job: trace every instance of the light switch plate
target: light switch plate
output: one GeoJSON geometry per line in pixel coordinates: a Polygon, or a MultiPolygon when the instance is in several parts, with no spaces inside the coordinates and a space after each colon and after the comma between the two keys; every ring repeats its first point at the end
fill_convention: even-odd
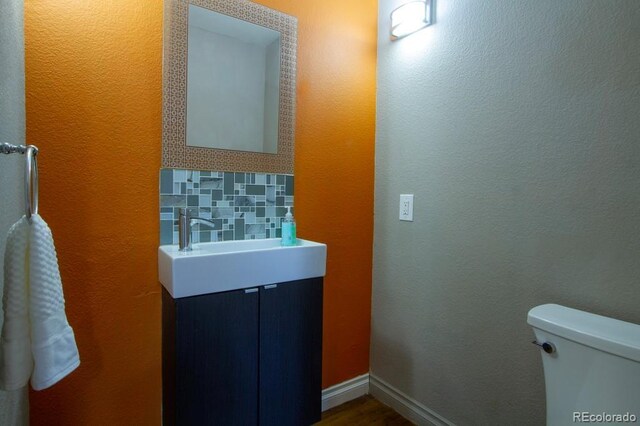
{"type": "Polygon", "coordinates": [[[402,221],[413,221],[413,208],[414,194],[400,194],[399,218],[402,221]]]}

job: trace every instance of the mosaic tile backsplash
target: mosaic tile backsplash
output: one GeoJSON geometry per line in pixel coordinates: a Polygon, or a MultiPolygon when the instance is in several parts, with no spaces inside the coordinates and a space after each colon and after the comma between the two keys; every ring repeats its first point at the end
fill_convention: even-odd
{"type": "Polygon", "coordinates": [[[293,204],[294,182],[293,175],[259,173],[200,171],[173,169],[160,169],[160,244],[178,244],[178,224],[179,208],[189,208],[194,210],[198,216],[213,220],[215,224],[193,221],[193,243],[215,241],[276,238],[281,238],[281,223],[287,211],[286,207],[291,205],[291,211],[295,215],[293,204]]]}

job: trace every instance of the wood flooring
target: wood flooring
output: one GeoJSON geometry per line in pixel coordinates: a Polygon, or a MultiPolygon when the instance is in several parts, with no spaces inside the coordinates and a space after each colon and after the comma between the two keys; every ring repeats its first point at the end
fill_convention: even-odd
{"type": "Polygon", "coordinates": [[[408,426],[413,424],[389,407],[378,401],[369,395],[361,397],[324,412],[322,415],[322,420],[315,425],[336,425],[363,426],[367,425],[386,426],[408,426]]]}

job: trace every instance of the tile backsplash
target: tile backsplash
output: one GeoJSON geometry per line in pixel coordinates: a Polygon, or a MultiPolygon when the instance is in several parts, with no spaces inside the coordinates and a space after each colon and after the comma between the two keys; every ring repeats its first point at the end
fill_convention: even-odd
{"type": "Polygon", "coordinates": [[[293,198],[294,182],[293,175],[259,173],[200,171],[173,169],[160,169],[160,244],[178,244],[178,223],[179,208],[191,208],[201,217],[214,220],[215,224],[205,222],[193,221],[193,242],[273,238],[281,238],[281,222],[286,213],[286,206],[290,206],[293,214],[293,198]]]}

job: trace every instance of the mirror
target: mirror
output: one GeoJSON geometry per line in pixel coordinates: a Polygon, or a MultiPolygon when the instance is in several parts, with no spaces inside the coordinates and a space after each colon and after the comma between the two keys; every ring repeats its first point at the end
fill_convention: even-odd
{"type": "Polygon", "coordinates": [[[241,171],[289,174],[293,172],[297,23],[295,18],[247,0],[165,0],[163,88],[163,142],[162,167],[220,171],[241,171]]]}
{"type": "Polygon", "coordinates": [[[187,79],[187,112],[186,145],[193,146],[270,153],[277,153],[280,62],[280,32],[193,5],[189,5],[187,79]]]}

